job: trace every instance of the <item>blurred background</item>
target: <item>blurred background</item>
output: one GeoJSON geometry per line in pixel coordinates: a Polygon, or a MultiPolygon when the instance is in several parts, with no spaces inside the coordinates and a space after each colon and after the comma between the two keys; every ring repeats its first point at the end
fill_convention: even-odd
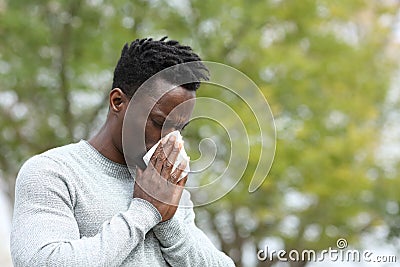
{"type": "MultiPolygon", "coordinates": [[[[346,238],[350,248],[373,250],[382,255],[396,255],[400,262],[399,172],[400,148],[400,89],[399,84],[400,2],[396,0],[262,0],[194,0],[190,1],[138,0],[133,1],[117,0],[52,0],[0,0],[0,266],[12,266],[9,250],[9,235],[14,197],[15,177],[23,162],[33,155],[53,147],[89,138],[104,121],[113,70],[124,44],[137,38],[149,37],[160,38],[166,35],[192,47],[204,60],[221,62],[239,69],[257,83],[271,106],[277,129],[277,148],[274,163],[266,180],[256,192],[249,194],[246,186],[257,163],[257,158],[251,157],[241,185],[215,203],[196,209],[197,222],[217,246],[231,256],[238,266],[366,266],[365,263],[296,263],[262,262],[257,260],[257,251],[263,248],[292,250],[336,248],[337,238],[346,238]]],[[[188,139],[198,137],[199,129],[194,125],[187,130],[188,139]]],[[[367,266],[396,266],[394,263],[367,264],[367,266]]]]}

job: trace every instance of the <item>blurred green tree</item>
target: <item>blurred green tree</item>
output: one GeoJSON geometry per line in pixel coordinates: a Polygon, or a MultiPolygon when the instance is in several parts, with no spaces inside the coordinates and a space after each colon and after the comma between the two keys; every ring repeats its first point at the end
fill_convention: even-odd
{"type": "MultiPolygon", "coordinates": [[[[244,72],[259,85],[269,102],[276,118],[277,138],[276,158],[268,178],[259,190],[251,194],[247,193],[247,184],[257,163],[257,157],[251,157],[242,183],[220,201],[197,209],[199,225],[240,265],[270,266],[274,262],[256,262],[256,253],[272,240],[282,242],[282,249],[323,249],[334,247],[338,238],[345,238],[356,247],[361,236],[380,224],[391,228],[390,237],[398,238],[399,196],[396,191],[400,184],[397,168],[389,173],[376,161],[376,152],[380,145],[382,123],[385,119],[384,105],[392,74],[397,67],[393,59],[397,55],[392,40],[392,26],[398,6],[392,1],[340,0],[333,1],[323,0],[288,1],[283,0],[253,1],[233,0],[152,1],[52,0],[38,1],[0,0],[0,7],[0,168],[0,177],[7,187],[11,202],[13,198],[15,176],[22,163],[29,157],[50,148],[88,137],[104,119],[113,70],[123,44],[136,38],[151,36],[158,38],[166,35],[191,46],[202,55],[203,59],[228,64],[244,72]]],[[[199,137],[198,127],[189,128],[186,135],[196,141],[199,137]]],[[[304,266],[308,262],[292,262],[290,266],[304,266]]]]}

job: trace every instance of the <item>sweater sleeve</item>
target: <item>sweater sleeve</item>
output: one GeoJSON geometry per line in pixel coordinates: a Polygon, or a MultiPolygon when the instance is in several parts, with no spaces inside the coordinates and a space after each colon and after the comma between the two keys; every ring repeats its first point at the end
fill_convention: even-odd
{"type": "Polygon", "coordinates": [[[168,263],[172,266],[228,266],[235,266],[232,260],[225,254],[217,249],[203,232],[196,226],[194,221],[195,215],[193,208],[193,204],[190,198],[190,193],[185,190],[180,203],[186,207],[179,207],[179,209],[184,210],[184,217],[182,220],[176,213],[174,217],[167,221],[158,224],[152,229],[160,242],[163,256],[168,263]]]}
{"type": "Polygon", "coordinates": [[[74,216],[73,205],[70,194],[71,193],[62,175],[62,169],[52,166],[48,161],[36,156],[23,165],[18,175],[16,183],[16,195],[11,237],[11,252],[14,266],[119,266],[134,248],[145,239],[146,233],[160,221],[161,217],[157,210],[149,202],[139,199],[132,199],[129,209],[114,216],[109,220],[103,223],[100,230],[95,236],[80,238],[79,228],[74,216]]]}

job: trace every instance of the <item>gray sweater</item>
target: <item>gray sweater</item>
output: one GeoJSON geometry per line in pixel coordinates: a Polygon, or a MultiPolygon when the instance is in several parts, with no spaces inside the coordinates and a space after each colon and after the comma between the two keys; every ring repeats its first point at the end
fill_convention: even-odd
{"type": "Polygon", "coordinates": [[[14,266],[179,266],[235,266],[230,258],[216,249],[206,236],[194,223],[195,216],[189,192],[185,190],[181,199],[180,206],[172,219],[162,223],[160,214],[154,206],[147,201],[133,197],[134,180],[127,167],[111,161],[103,156],[87,142],[82,140],[78,143],[68,145],[50,150],[42,154],[33,157],[24,164],[18,175],[16,185],[16,196],[11,237],[11,250],[14,266]]]}

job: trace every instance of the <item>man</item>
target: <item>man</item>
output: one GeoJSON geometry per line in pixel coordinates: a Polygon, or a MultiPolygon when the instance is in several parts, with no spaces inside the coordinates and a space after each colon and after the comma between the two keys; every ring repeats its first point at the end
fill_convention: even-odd
{"type": "MultiPolygon", "coordinates": [[[[14,266],[234,266],[232,260],[214,247],[202,231],[195,226],[193,207],[189,193],[183,189],[187,179],[178,180],[182,170],[188,162],[184,162],[172,172],[172,165],[183,145],[175,139],[161,137],[174,130],[180,130],[188,123],[193,107],[196,90],[199,86],[199,81],[176,86],[166,78],[157,78],[134,105],[137,111],[134,118],[129,117],[131,128],[128,136],[137,147],[130,147],[127,154],[122,140],[124,119],[132,98],[140,86],[153,75],[169,67],[180,63],[201,61],[190,47],[181,45],[176,41],[141,39],[125,45],[115,70],[112,89],[109,95],[109,110],[106,121],[97,134],[88,141],[83,141],[53,149],[29,159],[22,167],[17,177],[15,206],[11,237],[11,249],[14,266]],[[142,155],[162,138],[147,167],[143,162],[142,155]],[[151,113],[145,116],[139,112],[151,104],[151,113]],[[140,132],[145,129],[144,146],[140,146],[140,132]],[[127,165],[126,154],[132,157],[127,165]],[[135,165],[136,172],[131,171],[131,165],[135,165]],[[174,108],[182,111],[173,113],[174,108]],[[160,95],[160,98],[154,99],[154,95],[160,95]]],[[[184,73],[200,80],[208,79],[206,68],[199,62],[195,67],[183,68],[184,73]]]]}

